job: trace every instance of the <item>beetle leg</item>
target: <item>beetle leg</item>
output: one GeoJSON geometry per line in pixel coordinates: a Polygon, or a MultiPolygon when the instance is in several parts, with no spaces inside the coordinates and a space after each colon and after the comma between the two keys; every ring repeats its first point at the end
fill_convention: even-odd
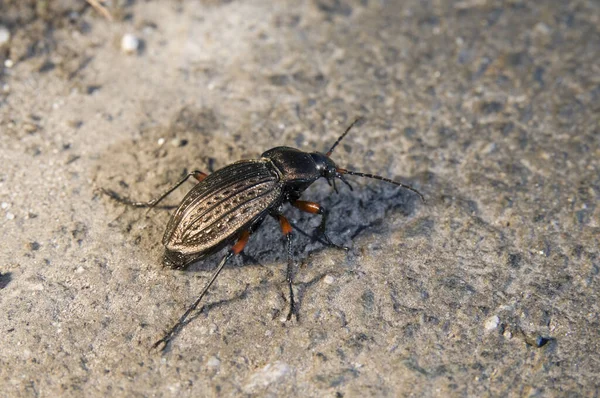
{"type": "Polygon", "coordinates": [[[208,178],[208,174],[198,170],[194,170],[192,175],[193,175],[195,179],[199,182],[203,181],[207,176],[208,178]]]}
{"type": "Polygon", "coordinates": [[[156,205],[181,185],[190,177],[192,176],[199,181],[201,181],[209,175],[198,170],[194,170],[194,171],[187,173],[185,177],[184,177],[174,185],[170,187],[167,191],[158,197],[151,200],[147,202],[137,202],[120,196],[114,191],[108,189],[100,188],[100,191],[109,196],[113,199],[121,203],[132,206],[137,207],[147,207],[151,208],[156,205]]]}
{"type": "Polygon", "coordinates": [[[177,323],[173,326],[165,336],[153,344],[152,348],[156,348],[162,344],[162,351],[165,351],[169,343],[181,330],[187,323],[186,320],[190,313],[195,310],[226,264],[232,256],[238,254],[243,250],[249,239],[250,233],[249,231],[244,231],[236,243],[227,253],[222,259],[211,277],[202,290],[199,296],[196,300],[186,311],[180,318],[177,323]]]}
{"type": "Polygon", "coordinates": [[[318,232],[328,245],[336,248],[346,250],[350,250],[346,247],[337,245],[330,240],[325,231],[329,212],[323,207],[317,203],[306,201],[296,200],[291,202],[292,206],[293,206],[305,212],[313,214],[318,214],[322,216],[320,224],[318,228],[318,232]]]}
{"type": "Polygon", "coordinates": [[[286,318],[289,321],[296,312],[293,288],[293,266],[292,243],[292,227],[290,223],[287,218],[280,214],[276,214],[278,219],[283,233],[286,239],[287,245],[287,253],[288,261],[286,275],[286,279],[288,283],[290,300],[290,308],[288,314],[286,318]]]}

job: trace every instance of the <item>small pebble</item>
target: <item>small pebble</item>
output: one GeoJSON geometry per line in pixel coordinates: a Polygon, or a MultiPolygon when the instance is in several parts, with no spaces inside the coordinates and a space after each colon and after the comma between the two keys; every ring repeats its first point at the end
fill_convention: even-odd
{"type": "Polygon", "coordinates": [[[139,39],[134,35],[132,34],[125,34],[122,38],[121,43],[121,47],[122,51],[128,54],[132,54],[138,51],[140,43],[139,39]]]}
{"type": "Polygon", "coordinates": [[[10,32],[8,28],[4,25],[1,25],[0,23],[0,44],[4,44],[6,42],[10,39],[10,32]]]}
{"type": "Polygon", "coordinates": [[[264,388],[268,386],[281,383],[282,379],[291,372],[291,368],[288,364],[278,361],[268,364],[251,375],[248,383],[244,386],[246,391],[251,391],[260,388],[264,388]]]}
{"type": "Polygon", "coordinates": [[[10,59],[6,59],[4,62],[4,66],[7,68],[12,68],[12,67],[14,64],[12,60],[10,59]]]}
{"type": "Polygon", "coordinates": [[[159,138],[157,142],[158,145],[161,146],[165,143],[165,139],[163,138],[159,138]]]}
{"type": "Polygon", "coordinates": [[[173,147],[182,147],[187,145],[188,144],[188,140],[187,139],[183,139],[175,138],[171,140],[170,143],[173,147]]]}
{"type": "Polygon", "coordinates": [[[31,284],[29,287],[30,290],[33,291],[43,291],[44,289],[44,285],[42,283],[38,283],[36,284],[31,284]]]}
{"type": "Polygon", "coordinates": [[[5,202],[2,202],[0,205],[0,207],[4,210],[8,208],[9,207],[9,203],[5,202]]]}
{"type": "Polygon", "coordinates": [[[489,331],[496,329],[498,327],[500,320],[498,316],[494,315],[486,320],[485,325],[484,325],[486,330],[489,331]]]}
{"type": "Polygon", "coordinates": [[[12,220],[16,217],[15,216],[13,213],[9,212],[7,212],[6,215],[6,219],[8,220],[12,220]]]}
{"type": "Polygon", "coordinates": [[[0,25],[0,47],[4,46],[6,44],[10,41],[10,32],[6,26],[2,25],[0,25]]]}
{"type": "Polygon", "coordinates": [[[542,35],[549,35],[551,32],[551,30],[549,26],[542,22],[538,22],[534,27],[534,32],[535,32],[542,35]]]}
{"type": "Polygon", "coordinates": [[[326,275],[323,280],[324,282],[325,283],[330,285],[334,283],[335,282],[335,278],[334,277],[330,275],[326,275]]]}
{"type": "Polygon", "coordinates": [[[206,366],[207,364],[207,367],[217,368],[221,366],[220,365],[221,361],[217,358],[215,356],[211,356],[208,360],[206,366]]]}

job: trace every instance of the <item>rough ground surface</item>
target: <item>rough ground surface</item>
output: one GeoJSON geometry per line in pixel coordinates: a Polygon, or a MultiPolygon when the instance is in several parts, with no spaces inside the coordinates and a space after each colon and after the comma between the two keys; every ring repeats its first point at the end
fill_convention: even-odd
{"type": "MultiPolygon", "coordinates": [[[[4,235],[0,251],[0,391],[7,396],[199,396],[207,395],[342,396],[593,396],[599,395],[600,189],[600,4],[596,1],[358,1],[345,0],[279,1],[113,2],[111,23],[81,0],[48,2],[0,0],[0,23],[10,30],[11,39],[0,48],[0,227],[4,235]],[[299,233],[295,244],[300,320],[282,323],[287,307],[283,242],[276,223],[269,219],[251,240],[245,255],[228,266],[205,300],[204,312],[196,313],[165,354],[148,349],[195,298],[220,256],[179,272],[160,266],[161,237],[170,211],[129,209],[96,192],[103,186],[137,199],[151,199],[192,168],[213,171],[237,159],[254,157],[277,144],[324,151],[357,114],[367,118],[337,149],[334,158],[342,166],[395,178],[414,185],[428,197],[425,206],[409,193],[375,181],[355,178],[355,192],[343,186],[338,196],[322,181],[304,195],[331,208],[331,239],[352,247],[348,253],[325,247],[299,233]],[[121,36],[131,32],[143,40],[138,53],[126,56],[120,49],[121,36]]],[[[319,220],[288,208],[292,221],[309,232],[319,220]]],[[[191,183],[168,201],[175,205],[191,183]]]]}

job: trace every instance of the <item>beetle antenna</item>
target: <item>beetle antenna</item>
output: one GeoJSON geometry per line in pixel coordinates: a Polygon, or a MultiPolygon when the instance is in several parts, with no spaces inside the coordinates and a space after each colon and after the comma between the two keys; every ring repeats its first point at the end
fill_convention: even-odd
{"type": "Polygon", "coordinates": [[[358,117],[353,121],[345,131],[337,140],[329,150],[326,154],[327,157],[331,157],[330,156],[336,147],[340,142],[348,133],[354,125],[362,119],[363,118],[358,117]]]}
{"type": "Polygon", "coordinates": [[[424,204],[426,202],[424,196],[417,190],[412,187],[396,181],[377,175],[370,174],[347,170],[346,169],[338,168],[336,171],[342,175],[346,174],[348,175],[352,175],[380,180],[389,183],[396,185],[411,191],[418,195],[424,204]]]}

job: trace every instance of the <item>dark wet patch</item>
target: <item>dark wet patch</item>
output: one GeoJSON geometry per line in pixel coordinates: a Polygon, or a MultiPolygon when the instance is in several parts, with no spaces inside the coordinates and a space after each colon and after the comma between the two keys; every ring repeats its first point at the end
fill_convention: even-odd
{"type": "Polygon", "coordinates": [[[0,289],[4,289],[12,280],[12,273],[8,272],[6,273],[0,273],[0,289]]]}

